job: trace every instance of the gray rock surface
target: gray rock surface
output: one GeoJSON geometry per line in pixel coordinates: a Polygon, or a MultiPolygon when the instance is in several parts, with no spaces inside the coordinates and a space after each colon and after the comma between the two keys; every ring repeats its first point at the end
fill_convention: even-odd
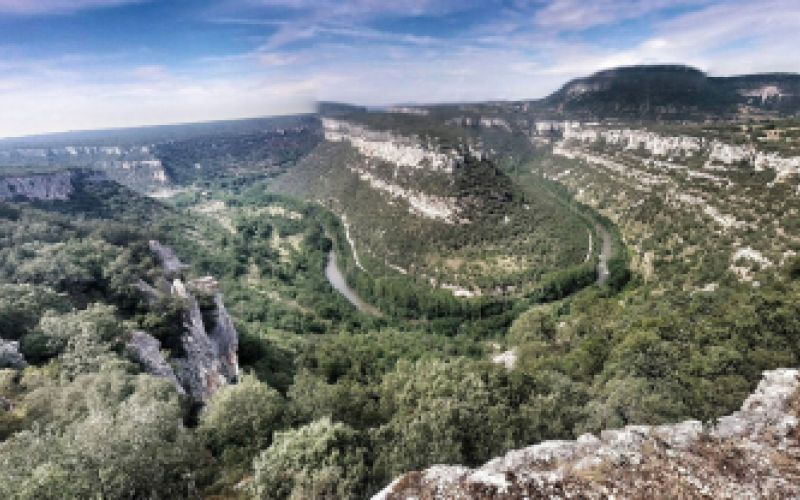
{"type": "Polygon", "coordinates": [[[129,351],[136,361],[140,363],[146,372],[154,376],[165,379],[173,383],[180,394],[185,395],[186,392],[178,380],[172,368],[165,359],[161,351],[161,345],[158,339],[147,333],[142,331],[134,331],[126,345],[126,349],[129,351]]]}
{"type": "Polygon", "coordinates": [[[459,466],[436,465],[422,472],[410,472],[400,477],[375,496],[373,500],[568,498],[701,498],[729,499],[750,498],[800,498],[800,427],[797,414],[800,410],[798,370],[781,369],[766,372],[756,391],[744,402],[740,411],[722,418],[708,429],[698,420],[659,426],[633,426],[601,432],[600,437],[586,434],[573,441],[549,441],[511,452],[476,469],[459,466]]]}
{"type": "Polygon", "coordinates": [[[19,342],[0,339],[0,369],[6,368],[21,369],[26,367],[27,363],[24,357],[19,350],[19,342]]]}
{"type": "Polygon", "coordinates": [[[6,176],[0,177],[0,200],[11,200],[18,197],[34,200],[67,200],[74,191],[72,180],[73,176],[72,172],[63,171],[48,174],[17,176],[6,176]]]}
{"type": "MultiPolygon", "coordinates": [[[[182,280],[176,279],[173,285],[173,294],[184,299],[188,304],[184,325],[186,332],[181,339],[186,356],[175,359],[176,371],[178,378],[194,401],[205,402],[221,387],[235,380],[235,374],[229,377],[225,366],[228,360],[228,353],[222,354],[217,340],[210,337],[206,329],[197,299],[187,289],[182,280]]],[[[220,315],[218,309],[215,314],[220,315]]]]}
{"type": "Polygon", "coordinates": [[[232,320],[225,307],[222,294],[218,291],[214,293],[215,315],[215,323],[210,334],[210,338],[216,346],[222,374],[229,381],[236,381],[239,372],[238,357],[238,334],[232,320]]]}
{"type": "Polygon", "coordinates": [[[181,337],[183,355],[170,359],[172,367],[161,357],[160,348],[152,343],[157,340],[148,335],[149,339],[139,335],[134,349],[143,354],[140,361],[149,373],[174,380],[194,402],[205,403],[220,388],[237,380],[239,369],[237,352],[238,348],[238,334],[227,311],[217,282],[209,276],[185,283],[179,276],[187,267],[177,257],[172,249],[156,241],[150,241],[149,246],[161,263],[165,274],[173,279],[171,285],[165,292],[142,281],[133,284],[151,304],[164,295],[179,298],[185,305],[183,320],[184,333],[181,337]],[[211,298],[214,309],[204,317],[197,298],[204,296],[211,298]]]}
{"type": "Polygon", "coordinates": [[[162,245],[159,241],[151,240],[148,243],[150,249],[157,258],[164,272],[170,279],[178,276],[189,267],[181,262],[170,246],[162,245]]]}

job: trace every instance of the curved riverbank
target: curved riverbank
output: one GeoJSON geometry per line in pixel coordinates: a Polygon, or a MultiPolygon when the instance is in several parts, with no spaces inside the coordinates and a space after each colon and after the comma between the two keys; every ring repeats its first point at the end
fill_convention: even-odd
{"type": "Polygon", "coordinates": [[[332,249],[328,254],[328,260],[325,269],[325,275],[330,284],[355,307],[361,312],[367,314],[374,316],[380,316],[381,312],[377,308],[363,300],[348,284],[344,276],[338,266],[336,252],[332,249]]]}
{"type": "Polygon", "coordinates": [[[612,236],[608,230],[600,223],[595,223],[595,229],[596,233],[601,240],[601,249],[598,257],[597,274],[597,284],[602,285],[607,281],[610,275],[608,264],[609,260],[612,258],[613,250],[612,236]]]}

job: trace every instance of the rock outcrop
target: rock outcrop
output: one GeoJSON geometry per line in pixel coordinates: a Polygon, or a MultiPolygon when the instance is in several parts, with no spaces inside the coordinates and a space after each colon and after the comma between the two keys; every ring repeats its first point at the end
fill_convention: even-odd
{"type": "Polygon", "coordinates": [[[211,331],[210,338],[215,345],[217,350],[221,373],[225,376],[227,380],[236,380],[239,371],[238,358],[238,334],[236,330],[231,317],[227,311],[224,304],[222,294],[216,289],[214,293],[215,317],[214,325],[211,331]]]}
{"type": "Polygon", "coordinates": [[[6,176],[0,177],[0,200],[5,201],[21,198],[32,200],[42,200],[46,201],[57,200],[67,200],[74,191],[73,180],[73,173],[69,171],[54,172],[56,173],[18,176],[6,176]]]}
{"type": "Polygon", "coordinates": [[[19,342],[0,339],[0,369],[6,368],[21,369],[26,367],[27,363],[24,357],[19,350],[19,342]]]}
{"type": "Polygon", "coordinates": [[[714,426],[704,426],[699,420],[660,426],[629,426],[619,430],[604,431],[598,436],[586,434],[573,441],[549,441],[511,452],[476,469],[457,466],[435,466],[421,472],[410,472],[400,477],[372,499],[377,500],[418,499],[620,498],[800,498],[800,427],[797,422],[800,409],[798,370],[781,369],[767,372],[756,390],[744,403],[740,411],[720,419],[714,426]]]}
{"type": "Polygon", "coordinates": [[[172,278],[179,275],[189,267],[182,263],[171,248],[162,244],[155,240],[150,240],[148,244],[150,251],[155,255],[159,262],[166,277],[168,278],[172,278]]]}
{"type": "Polygon", "coordinates": [[[406,137],[390,132],[372,130],[364,126],[346,121],[327,118],[323,118],[322,122],[326,140],[333,142],[347,142],[366,157],[373,158],[403,167],[414,169],[423,169],[451,173],[459,162],[464,158],[454,151],[444,152],[429,144],[424,144],[418,138],[406,137]]]}
{"type": "Polygon", "coordinates": [[[174,359],[178,379],[191,397],[197,402],[206,402],[219,388],[235,381],[238,374],[238,335],[224,306],[221,294],[218,290],[214,290],[213,303],[214,301],[213,324],[209,333],[196,298],[179,278],[173,282],[172,294],[185,300],[187,306],[184,325],[186,332],[181,340],[186,356],[174,359]]]}
{"type": "Polygon", "coordinates": [[[133,331],[125,347],[133,357],[144,369],[148,373],[154,376],[165,379],[172,382],[179,394],[186,395],[186,392],[178,380],[173,369],[166,360],[161,351],[161,345],[158,339],[147,333],[142,331],[133,331]]]}
{"type": "Polygon", "coordinates": [[[239,372],[238,359],[238,335],[224,304],[223,297],[215,280],[209,277],[184,282],[182,273],[188,267],[181,262],[172,249],[156,241],[149,241],[149,247],[161,263],[164,275],[173,281],[168,291],[163,291],[142,281],[133,285],[145,296],[148,303],[153,304],[161,298],[172,298],[180,300],[184,304],[183,323],[184,333],[180,339],[182,355],[172,357],[168,362],[161,353],[159,340],[144,332],[133,332],[127,347],[147,373],[170,380],[184,393],[197,403],[204,403],[221,387],[236,381],[239,372]],[[201,309],[198,297],[207,297],[209,305],[205,315],[201,309]]]}

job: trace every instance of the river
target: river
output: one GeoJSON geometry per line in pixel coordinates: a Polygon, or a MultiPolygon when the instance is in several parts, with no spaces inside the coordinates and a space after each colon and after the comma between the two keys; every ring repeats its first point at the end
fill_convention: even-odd
{"type": "Polygon", "coordinates": [[[598,223],[595,226],[597,233],[600,238],[602,243],[597,268],[597,273],[598,277],[597,282],[600,285],[604,284],[608,279],[610,275],[608,266],[608,262],[612,256],[613,249],[612,242],[612,236],[607,229],[598,223]]]}
{"type": "Polygon", "coordinates": [[[330,284],[343,296],[362,313],[368,314],[374,316],[380,316],[381,312],[377,308],[360,298],[356,291],[352,289],[346,281],[338,266],[336,255],[335,251],[331,250],[328,255],[328,259],[325,271],[325,275],[330,284]]]}

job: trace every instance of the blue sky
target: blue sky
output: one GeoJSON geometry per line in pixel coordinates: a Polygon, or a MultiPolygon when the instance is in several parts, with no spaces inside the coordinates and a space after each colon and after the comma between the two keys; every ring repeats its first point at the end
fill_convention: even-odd
{"type": "Polygon", "coordinates": [[[535,98],[546,95],[569,79],[611,66],[644,63],[687,63],[718,75],[773,71],[800,71],[800,0],[208,0],[0,0],[0,137],[54,131],[195,121],[309,111],[315,99],[339,100],[368,104],[535,98]]]}

